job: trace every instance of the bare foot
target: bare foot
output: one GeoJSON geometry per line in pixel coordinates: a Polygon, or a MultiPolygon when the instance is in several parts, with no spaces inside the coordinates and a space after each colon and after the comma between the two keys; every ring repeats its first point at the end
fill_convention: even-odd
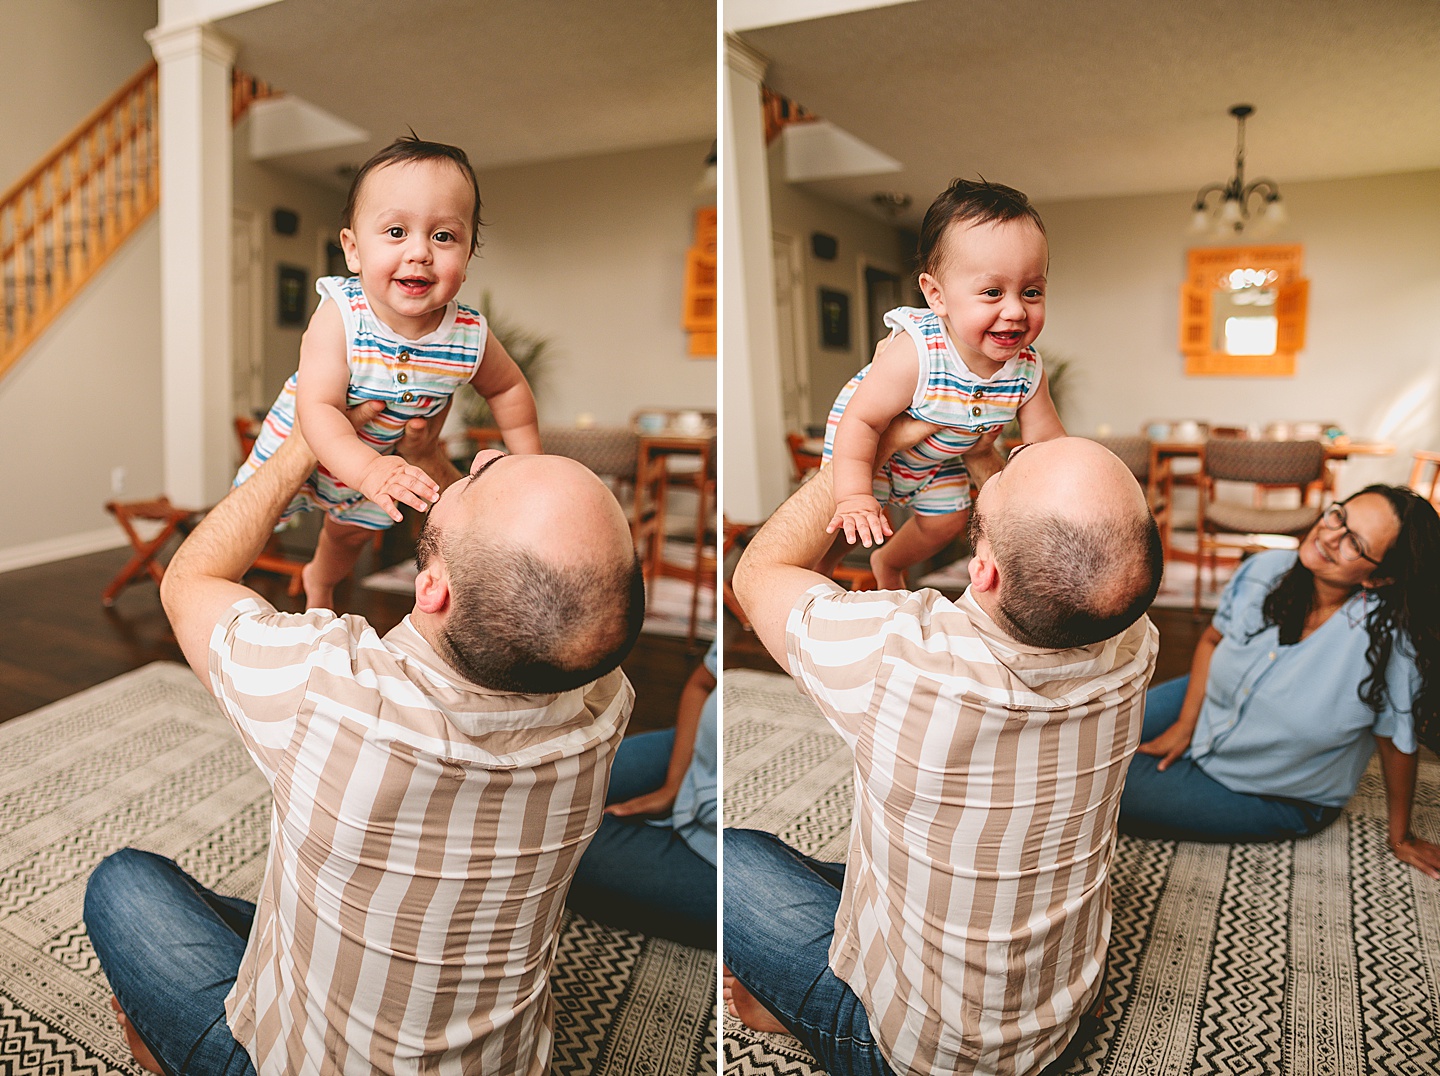
{"type": "Polygon", "coordinates": [[[745,988],[726,965],[722,972],[723,994],[728,1012],[752,1030],[771,1033],[792,1034],[789,1030],[745,988]]]}
{"type": "Polygon", "coordinates": [[[113,995],[110,1004],[115,1013],[129,1048],[136,1062],[146,1071],[163,1075],[163,1069],[138,1034],[123,1011],[117,999],[113,995]]]}
{"type": "Polygon", "coordinates": [[[908,589],[904,571],[892,568],[885,562],[883,555],[886,550],[883,546],[872,553],[870,559],[871,569],[876,578],[878,590],[904,590],[908,589]]]}
{"type": "Polygon", "coordinates": [[[315,578],[315,565],[313,561],[304,566],[301,573],[302,584],[306,598],[306,611],[319,608],[334,610],[334,586],[322,586],[315,578]]]}

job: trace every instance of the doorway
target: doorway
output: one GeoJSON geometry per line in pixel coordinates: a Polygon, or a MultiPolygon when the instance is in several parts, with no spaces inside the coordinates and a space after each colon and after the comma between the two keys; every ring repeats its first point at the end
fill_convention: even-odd
{"type": "Polygon", "coordinates": [[[781,405],[786,431],[804,431],[810,420],[810,393],[808,360],[805,345],[800,242],[796,237],[776,232],[772,234],[772,248],[777,336],[777,350],[781,379],[781,405]]]}

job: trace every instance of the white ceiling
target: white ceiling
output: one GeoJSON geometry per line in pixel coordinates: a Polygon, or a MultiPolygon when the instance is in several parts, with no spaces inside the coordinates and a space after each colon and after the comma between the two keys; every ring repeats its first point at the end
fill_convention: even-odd
{"type": "Polygon", "coordinates": [[[1247,180],[1261,176],[1291,182],[1440,168],[1440,4],[1432,0],[1272,0],[1252,4],[1203,0],[918,0],[912,3],[745,31],[738,36],[772,60],[765,81],[775,89],[903,163],[900,173],[806,184],[820,194],[875,214],[869,197],[879,190],[908,192],[915,203],[901,219],[916,228],[927,203],[957,175],[977,175],[1021,188],[1037,202],[1180,191],[1230,179],[1236,130],[1227,108],[1241,102],[1257,107],[1247,124],[1247,180]]]}
{"type": "Polygon", "coordinates": [[[716,10],[709,0],[472,0],[287,0],[218,20],[217,27],[240,45],[236,66],[369,131],[372,138],[360,145],[285,158],[272,162],[345,189],[335,170],[345,164],[356,165],[411,127],[422,137],[463,146],[478,170],[713,138],[715,133],[716,10]]]}

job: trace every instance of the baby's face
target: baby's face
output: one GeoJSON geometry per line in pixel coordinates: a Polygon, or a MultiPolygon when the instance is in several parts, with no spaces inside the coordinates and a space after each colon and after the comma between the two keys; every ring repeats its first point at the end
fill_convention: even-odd
{"type": "Polygon", "coordinates": [[[454,298],[465,279],[470,253],[474,194],[469,181],[459,168],[447,161],[422,161],[389,164],[366,175],[350,228],[341,231],[341,240],[349,269],[359,275],[365,294],[377,316],[397,333],[412,339],[437,329],[446,305],[454,298]]]}
{"type": "Polygon", "coordinates": [[[1044,324],[1048,245],[1043,233],[1029,219],[976,224],[952,223],[944,235],[940,268],[936,275],[922,274],[919,282],[930,308],[946,321],[952,341],[969,367],[986,377],[1037,339],[1044,324]]]}

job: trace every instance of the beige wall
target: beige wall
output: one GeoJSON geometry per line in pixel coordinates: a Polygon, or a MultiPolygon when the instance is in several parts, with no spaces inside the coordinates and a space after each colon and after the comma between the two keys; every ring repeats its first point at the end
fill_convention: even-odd
{"type": "Polygon", "coordinates": [[[324,273],[323,249],[326,238],[338,241],[339,223],[345,200],[345,193],[251,160],[248,149],[248,121],[242,120],[234,132],[234,208],[251,210],[260,218],[262,262],[260,291],[264,377],[263,407],[268,407],[298,365],[300,340],[305,326],[283,327],[278,324],[278,265],[284,264],[305,269],[310,277],[305,301],[306,321],[319,300],[313,289],[315,279],[324,273]],[[273,231],[272,215],[275,208],[291,209],[300,216],[296,234],[286,237],[273,231]]]}
{"type": "Polygon", "coordinates": [[[0,456],[11,464],[0,470],[0,502],[8,506],[0,517],[0,570],[33,560],[34,546],[52,547],[56,554],[75,554],[124,543],[124,537],[102,507],[112,496],[112,469],[124,469],[124,499],[144,499],[164,492],[160,434],[159,242],[158,217],[153,217],[140,228],[0,382],[0,456]]]}
{"type": "Polygon", "coordinates": [[[0,39],[6,50],[0,77],[0,191],[12,183],[152,57],[142,34],[156,24],[157,0],[0,0],[0,39]]]}
{"type": "Polygon", "coordinates": [[[1178,291],[1190,245],[1186,193],[1041,205],[1051,246],[1047,322],[1038,350],[1073,359],[1075,369],[1065,418],[1071,433],[1094,434],[1101,423],[1120,433],[1134,432],[1149,418],[1186,417],[1238,424],[1310,419],[1335,421],[1354,438],[1392,440],[1400,450],[1391,460],[1352,460],[1341,481],[1345,491],[1372,481],[1405,481],[1413,448],[1440,448],[1440,171],[1347,180],[1281,184],[1290,221],[1273,241],[1302,243],[1310,290],[1308,338],[1293,378],[1187,378],[1178,349],[1178,291]]]}
{"type": "Polygon", "coordinates": [[[871,357],[875,341],[866,337],[864,269],[868,266],[893,272],[905,278],[913,258],[913,240],[884,222],[823,200],[782,179],[784,167],[778,140],[770,154],[772,230],[798,241],[802,266],[799,306],[804,322],[804,353],[809,369],[809,423],[822,425],[839,390],[871,357]],[[818,291],[823,287],[845,291],[850,297],[851,346],[847,351],[821,347],[818,291]],[[811,250],[811,234],[818,231],[837,238],[837,254],[834,260],[818,260],[811,250]]]}
{"type": "Polygon", "coordinates": [[[552,339],[552,358],[537,389],[541,418],[545,424],[571,424],[579,413],[591,413],[599,424],[622,424],[640,406],[714,407],[717,399],[716,361],[689,358],[681,320],[685,254],[692,241],[694,208],[714,198],[695,195],[709,144],[693,143],[483,172],[479,176],[486,222],[480,254],[471,264],[461,300],[475,305],[486,290],[499,317],[552,339]]]}

